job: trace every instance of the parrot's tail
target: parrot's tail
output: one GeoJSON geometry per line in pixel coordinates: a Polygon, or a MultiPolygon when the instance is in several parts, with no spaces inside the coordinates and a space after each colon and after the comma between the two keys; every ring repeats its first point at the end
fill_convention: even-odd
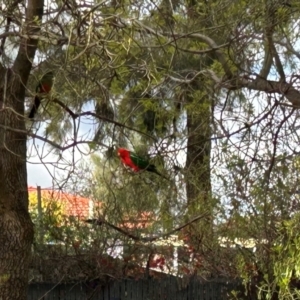
{"type": "Polygon", "coordinates": [[[40,105],[41,101],[39,97],[37,96],[35,96],[34,103],[28,116],[31,119],[33,119],[40,105]]]}

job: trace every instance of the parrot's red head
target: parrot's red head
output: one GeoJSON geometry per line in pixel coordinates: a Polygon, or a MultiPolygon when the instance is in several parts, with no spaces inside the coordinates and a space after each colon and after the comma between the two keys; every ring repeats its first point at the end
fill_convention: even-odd
{"type": "Polygon", "coordinates": [[[127,158],[129,154],[129,151],[127,149],[123,148],[119,148],[117,152],[119,157],[123,158],[123,160],[126,156],[127,158]]]}

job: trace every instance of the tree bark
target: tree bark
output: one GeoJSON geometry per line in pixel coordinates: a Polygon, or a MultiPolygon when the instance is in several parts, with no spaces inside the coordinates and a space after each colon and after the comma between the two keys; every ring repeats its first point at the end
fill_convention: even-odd
{"type": "MultiPolygon", "coordinates": [[[[211,201],[210,159],[211,143],[211,124],[212,120],[211,115],[211,101],[209,101],[207,94],[198,99],[194,99],[193,95],[188,92],[187,97],[187,102],[192,104],[192,109],[187,109],[187,125],[188,135],[187,152],[186,173],[188,210],[192,213],[202,213],[212,206],[211,201]]],[[[193,85],[196,90],[202,90],[195,82],[193,85]]]]}
{"type": "Polygon", "coordinates": [[[38,40],[29,37],[30,34],[36,34],[39,32],[41,19],[43,12],[43,1],[37,0],[31,0],[27,1],[26,17],[24,25],[20,30],[28,37],[20,40],[20,47],[12,68],[8,69],[1,65],[0,88],[0,126],[0,160],[0,300],[22,300],[27,298],[28,273],[29,269],[31,246],[33,239],[33,225],[28,210],[27,172],[26,167],[26,133],[24,113],[25,88],[31,69],[37,46],[38,40]],[[5,126],[20,130],[18,131],[5,130],[5,126]]]}
{"type": "MultiPolygon", "coordinates": [[[[27,173],[26,168],[26,135],[23,133],[17,133],[0,129],[0,246],[0,299],[26,299],[27,295],[28,273],[31,246],[33,239],[33,226],[28,211],[27,173]]],[[[18,77],[9,70],[6,73],[6,89],[1,89],[1,99],[4,105],[0,112],[0,124],[5,124],[12,127],[25,130],[24,113],[24,88],[18,77]],[[6,95],[4,99],[3,94],[6,95]]]]}

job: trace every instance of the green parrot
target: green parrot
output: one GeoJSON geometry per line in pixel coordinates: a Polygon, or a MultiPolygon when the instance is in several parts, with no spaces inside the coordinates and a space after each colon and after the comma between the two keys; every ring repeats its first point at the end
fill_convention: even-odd
{"type": "Polygon", "coordinates": [[[155,165],[151,164],[145,159],[128,150],[123,148],[119,148],[118,151],[118,155],[125,166],[131,168],[133,171],[138,172],[142,170],[146,170],[146,171],[154,173],[168,180],[170,180],[169,179],[157,171],[155,165]]]}
{"type": "Polygon", "coordinates": [[[31,119],[34,118],[35,115],[41,102],[41,100],[46,96],[41,94],[47,94],[50,92],[53,85],[53,82],[54,74],[51,70],[50,72],[47,72],[41,79],[38,84],[36,88],[36,93],[37,93],[35,97],[33,106],[32,107],[28,117],[31,119]]]}

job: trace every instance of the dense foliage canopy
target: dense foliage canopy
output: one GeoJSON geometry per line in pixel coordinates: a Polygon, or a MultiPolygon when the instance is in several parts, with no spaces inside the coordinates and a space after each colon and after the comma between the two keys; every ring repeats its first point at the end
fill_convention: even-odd
{"type": "MultiPolygon", "coordinates": [[[[5,0],[0,9],[0,204],[0,239],[9,240],[12,225],[26,262],[22,271],[10,270],[9,263],[0,262],[0,274],[23,273],[21,282],[26,282],[32,231],[28,210],[28,200],[26,178],[26,162],[39,162],[46,167],[56,187],[103,202],[101,216],[107,223],[121,228],[124,221],[129,222],[146,212],[152,216],[151,225],[134,233],[135,237],[171,232],[175,227],[187,224],[178,233],[186,242],[192,254],[188,258],[189,272],[207,276],[223,276],[244,278],[247,284],[255,278],[260,292],[273,297],[291,298],[298,291],[289,283],[297,281],[299,274],[297,225],[299,216],[299,158],[299,108],[300,104],[299,59],[299,26],[300,4],[295,0],[256,0],[234,1],[228,0],[198,1],[177,0],[145,1],[71,1],[44,1],[30,0],[26,2],[5,0]],[[133,174],[122,166],[116,154],[118,147],[128,148],[149,159],[169,180],[144,172],[133,174]],[[33,103],[39,79],[50,70],[55,74],[51,93],[42,96],[43,100],[32,122],[27,117],[33,103]],[[237,239],[254,243],[254,249],[232,248],[237,239]],[[219,241],[227,238],[227,247],[219,241]],[[204,216],[192,222],[197,216],[204,216]]],[[[15,275],[7,275],[2,294],[4,298],[8,294],[15,275]]],[[[7,244],[5,261],[11,259],[15,246],[7,244]]],[[[127,244],[133,237],[118,231],[118,236],[127,244]]],[[[22,299],[23,290],[15,299],[22,299]]],[[[139,249],[138,241],[133,250],[139,249]]]]}

